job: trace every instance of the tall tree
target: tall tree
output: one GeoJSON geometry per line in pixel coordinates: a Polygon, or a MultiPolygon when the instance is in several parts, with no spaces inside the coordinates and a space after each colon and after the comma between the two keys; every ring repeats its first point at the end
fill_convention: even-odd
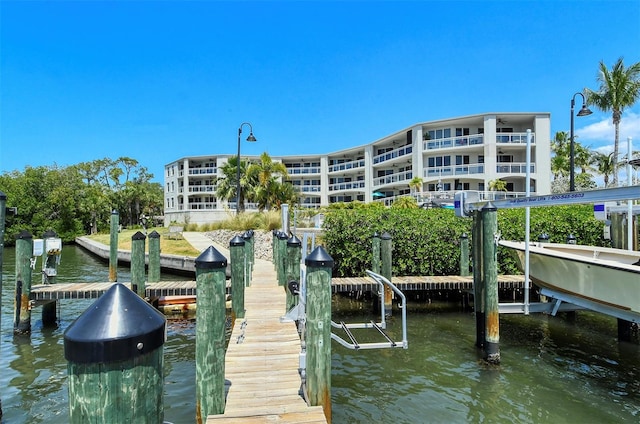
{"type": "Polygon", "coordinates": [[[409,188],[413,190],[415,192],[413,193],[418,192],[422,190],[423,179],[417,176],[412,178],[409,182],[409,188]]]}
{"type": "Polygon", "coordinates": [[[292,195],[296,193],[292,188],[286,187],[288,176],[286,166],[280,162],[274,162],[267,152],[263,152],[258,161],[250,164],[247,170],[247,177],[249,186],[247,197],[256,202],[260,210],[269,209],[273,207],[279,208],[281,204],[296,200],[297,196],[292,195]]]}
{"type": "Polygon", "coordinates": [[[586,88],[585,91],[587,103],[594,105],[604,112],[612,112],[612,118],[614,126],[614,141],[613,162],[614,166],[613,183],[614,187],[618,185],[618,179],[617,166],[619,154],[619,126],[624,109],[633,105],[637,101],[640,96],[640,62],[634,64],[625,69],[622,56],[620,57],[609,71],[603,61],[600,62],[597,80],[599,87],[597,91],[586,88]]]}
{"type": "Polygon", "coordinates": [[[606,154],[598,152],[595,152],[592,157],[592,162],[595,166],[597,172],[603,176],[605,188],[609,185],[609,176],[615,173],[614,163],[613,158],[613,152],[606,154]]]}
{"type": "MultiPolygon", "coordinates": [[[[237,189],[237,170],[238,158],[235,156],[229,158],[227,162],[220,169],[223,175],[217,179],[216,198],[231,201],[235,201],[237,197],[236,193],[237,189]]],[[[241,213],[245,210],[244,203],[248,187],[247,170],[248,165],[247,161],[240,161],[240,182],[241,190],[238,208],[241,213]]]]}

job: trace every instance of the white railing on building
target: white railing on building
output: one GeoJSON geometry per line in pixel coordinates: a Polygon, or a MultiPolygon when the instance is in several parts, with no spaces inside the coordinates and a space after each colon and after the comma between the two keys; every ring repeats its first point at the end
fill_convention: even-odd
{"type": "Polygon", "coordinates": [[[216,186],[212,185],[190,185],[187,190],[191,193],[197,193],[206,192],[211,193],[216,191],[216,186]]]}
{"type": "Polygon", "coordinates": [[[364,189],[365,185],[365,181],[354,181],[352,182],[344,182],[332,184],[329,185],[329,191],[338,191],[347,190],[360,189],[364,189]]]}
{"type": "Polygon", "coordinates": [[[320,192],[321,190],[321,186],[317,185],[313,185],[311,186],[295,186],[299,191],[307,193],[314,192],[320,192]]]}
{"type": "MultiPolygon", "coordinates": [[[[526,144],[527,140],[527,133],[526,132],[522,133],[498,133],[496,136],[496,143],[505,144],[503,143],[512,144],[526,144]]],[[[531,141],[533,144],[535,141],[535,136],[532,132],[531,141]]]]}
{"type": "Polygon", "coordinates": [[[406,145],[401,147],[384,153],[373,157],[373,164],[376,164],[391,160],[400,157],[412,154],[412,145],[406,145]]]}
{"type": "MultiPolygon", "coordinates": [[[[496,167],[497,174],[498,173],[524,174],[526,173],[526,163],[499,163],[496,167]]],[[[535,174],[535,164],[530,164],[530,172],[535,174]]]]}
{"type": "Polygon", "coordinates": [[[428,178],[432,178],[446,176],[463,176],[480,174],[484,174],[484,164],[465,164],[461,165],[425,168],[423,170],[423,177],[428,178]]]}
{"type": "Polygon", "coordinates": [[[376,187],[384,185],[391,184],[403,181],[410,180],[413,178],[413,170],[409,170],[399,173],[392,174],[381,177],[374,178],[373,182],[373,186],[376,187]]]}
{"type": "Polygon", "coordinates": [[[218,207],[217,206],[216,202],[192,202],[188,203],[188,210],[214,210],[218,207]]]}
{"type": "Polygon", "coordinates": [[[359,160],[355,160],[332,165],[329,166],[328,171],[330,173],[334,172],[345,171],[353,169],[361,168],[365,166],[365,162],[364,158],[359,160]]]}
{"type": "Polygon", "coordinates": [[[188,172],[190,176],[191,175],[212,175],[216,174],[217,170],[217,168],[213,168],[210,167],[206,168],[189,168],[188,172]]]}
{"type": "Polygon", "coordinates": [[[448,148],[482,145],[484,141],[484,134],[475,134],[477,135],[461,136],[451,137],[439,139],[429,140],[425,140],[423,144],[423,150],[428,150],[448,148]]]}

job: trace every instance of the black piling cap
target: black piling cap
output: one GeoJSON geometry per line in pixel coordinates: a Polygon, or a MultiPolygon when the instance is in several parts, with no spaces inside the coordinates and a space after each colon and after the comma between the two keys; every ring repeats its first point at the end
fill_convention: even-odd
{"type": "Polygon", "coordinates": [[[543,233],[539,235],[538,238],[539,241],[548,241],[549,239],[549,235],[547,233],[543,233]]]}
{"type": "Polygon", "coordinates": [[[139,231],[132,235],[131,239],[134,240],[142,240],[146,239],[146,236],[141,232],[139,231]]]}
{"type": "Polygon", "coordinates": [[[465,233],[463,233],[460,238],[463,239],[468,239],[468,235],[465,233]]]}
{"type": "Polygon", "coordinates": [[[212,246],[210,246],[205,250],[196,258],[195,263],[195,267],[198,269],[212,269],[227,268],[227,259],[216,249],[212,246]]]}
{"type": "Polygon", "coordinates": [[[113,209],[111,213],[113,215],[117,215],[119,214],[117,210],[115,209],[113,209]]]}
{"type": "Polygon", "coordinates": [[[293,235],[287,240],[287,246],[290,247],[300,247],[302,243],[300,239],[297,236],[293,235]]]}
{"type": "Polygon", "coordinates": [[[392,236],[387,232],[385,232],[379,237],[383,240],[391,240],[392,238],[392,236]]]}
{"type": "Polygon", "coordinates": [[[229,245],[231,246],[229,247],[240,246],[244,246],[245,244],[245,242],[243,238],[238,235],[237,235],[231,239],[229,245]]]}
{"type": "Polygon", "coordinates": [[[148,237],[151,238],[159,238],[161,237],[159,233],[155,230],[151,232],[148,237]]]}
{"type": "Polygon", "coordinates": [[[31,233],[30,232],[26,230],[22,230],[16,235],[16,239],[18,240],[22,240],[31,239],[33,238],[31,233]]]}
{"type": "Polygon", "coordinates": [[[55,238],[57,237],[57,233],[55,231],[51,230],[48,230],[43,233],[43,238],[55,238]]]}
{"type": "Polygon", "coordinates": [[[278,234],[278,239],[281,240],[287,240],[289,238],[287,234],[285,232],[281,231],[278,234]]]}
{"type": "Polygon", "coordinates": [[[126,361],[154,351],[165,343],[166,319],[161,313],[121,283],[117,283],[113,286],[80,315],[67,329],[64,333],[64,356],[68,361],[76,363],[110,363],[118,361],[126,361]]]}
{"type": "Polygon", "coordinates": [[[334,264],[334,260],[326,251],[322,246],[317,246],[305,259],[305,265],[313,267],[327,267],[332,268],[334,264]]]}
{"type": "Polygon", "coordinates": [[[486,212],[497,211],[497,207],[491,202],[489,201],[481,208],[481,212],[486,212]]]}
{"type": "Polygon", "coordinates": [[[380,238],[380,234],[376,231],[375,233],[374,231],[373,238],[380,238]]]}
{"type": "Polygon", "coordinates": [[[245,240],[249,240],[251,239],[251,235],[249,231],[245,231],[242,235],[241,237],[245,240]]]}

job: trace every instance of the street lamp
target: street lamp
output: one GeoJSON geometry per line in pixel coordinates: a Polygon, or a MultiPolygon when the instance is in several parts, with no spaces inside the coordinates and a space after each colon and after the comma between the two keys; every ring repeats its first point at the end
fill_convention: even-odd
{"type": "Polygon", "coordinates": [[[237,166],[237,171],[236,175],[237,179],[236,194],[236,214],[239,214],[240,210],[240,198],[241,198],[240,194],[241,190],[240,177],[240,150],[241,142],[240,138],[242,131],[242,127],[247,124],[250,128],[250,133],[246,140],[250,142],[255,142],[258,140],[254,136],[252,132],[252,128],[251,123],[245,122],[240,125],[238,132],[238,143],[237,166]]]}
{"type": "Polygon", "coordinates": [[[583,103],[581,110],[576,115],[580,117],[589,115],[593,113],[586,105],[585,97],[582,93],[578,92],[573,95],[571,102],[570,136],[570,192],[575,191],[574,159],[575,154],[574,151],[574,114],[575,98],[578,94],[582,97],[583,103]]]}

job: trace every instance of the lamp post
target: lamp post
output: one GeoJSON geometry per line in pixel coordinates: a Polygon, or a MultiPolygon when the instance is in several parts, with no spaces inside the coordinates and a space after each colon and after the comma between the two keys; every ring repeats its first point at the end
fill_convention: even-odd
{"type": "Polygon", "coordinates": [[[575,154],[574,149],[574,116],[575,98],[578,94],[582,97],[583,103],[581,110],[578,112],[577,117],[586,116],[592,114],[592,111],[586,106],[586,102],[585,98],[583,94],[577,91],[572,98],[571,103],[570,136],[570,192],[575,191],[574,158],[575,154]]]}
{"type": "Polygon", "coordinates": [[[245,122],[240,125],[238,132],[238,142],[237,167],[237,171],[236,175],[237,179],[236,194],[236,214],[239,214],[240,210],[241,189],[240,178],[240,150],[241,142],[240,138],[242,131],[242,127],[247,124],[250,128],[250,133],[246,140],[250,142],[255,142],[258,140],[254,136],[252,132],[252,128],[251,123],[245,122]]]}

